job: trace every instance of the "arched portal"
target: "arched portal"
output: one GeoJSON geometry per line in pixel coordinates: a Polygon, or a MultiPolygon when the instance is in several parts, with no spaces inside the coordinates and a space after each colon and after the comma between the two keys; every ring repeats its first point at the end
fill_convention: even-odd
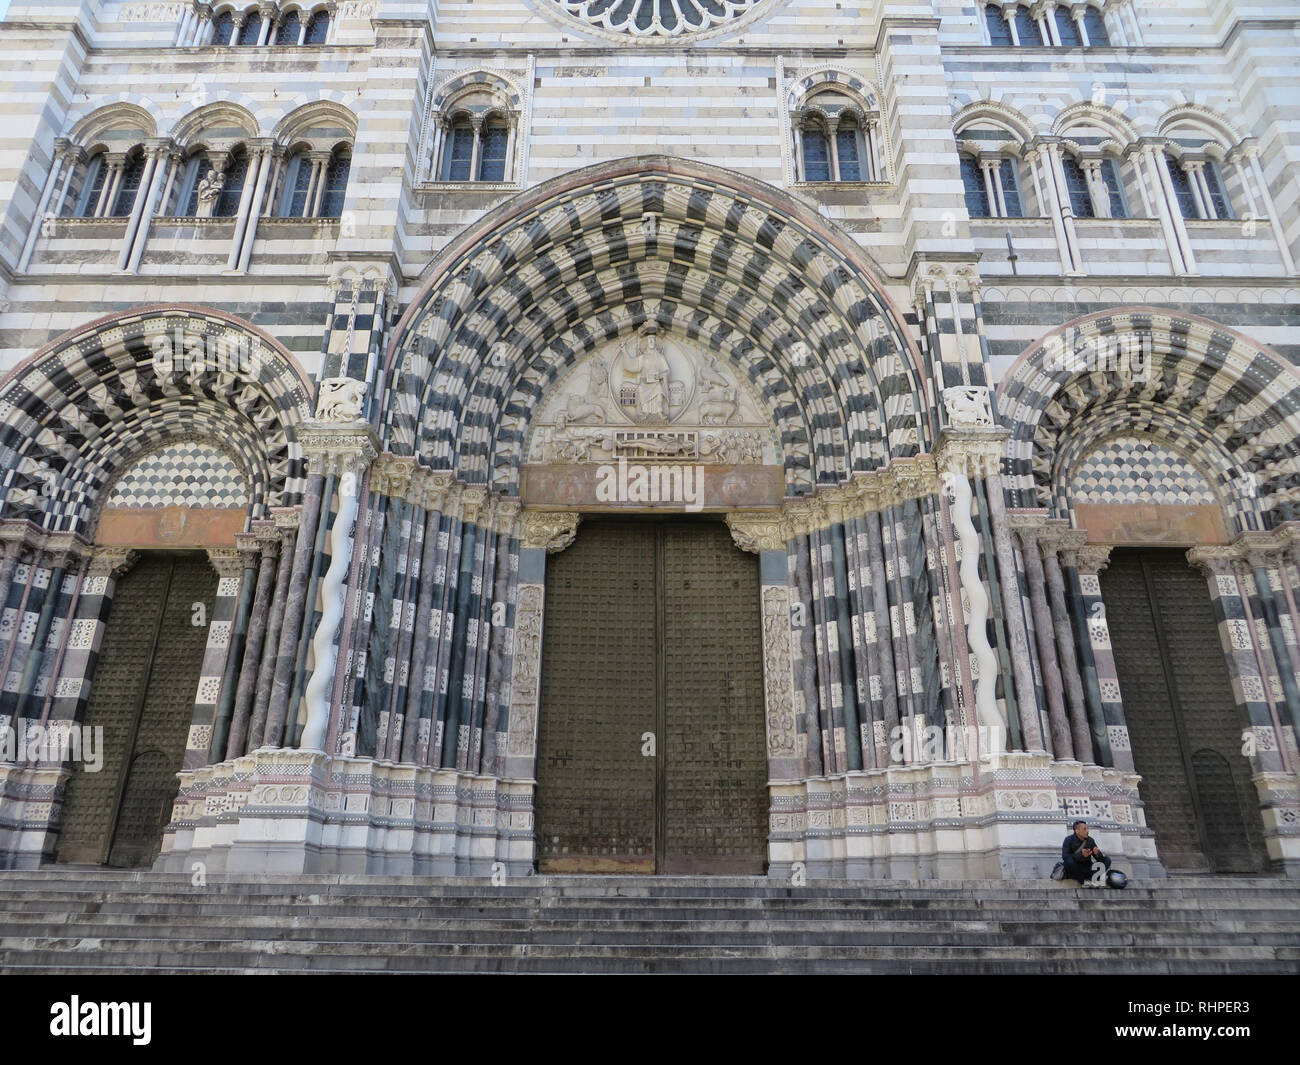
{"type": "Polygon", "coordinates": [[[29,776],[33,787],[58,782],[48,838],[37,853],[63,860],[147,864],[157,852],[182,766],[206,764],[223,708],[236,694],[228,665],[242,653],[256,563],[241,556],[236,539],[269,522],[272,510],[298,503],[306,476],[297,427],[309,414],[311,387],[288,352],[268,335],[231,316],[197,306],[145,307],[95,321],[60,337],[11,371],[0,384],[4,423],[1,445],[0,526],[6,549],[0,564],[0,672],[7,679],[0,697],[0,721],[17,733],[50,737],[29,776]]]}
{"type": "Polygon", "coordinates": [[[798,496],[929,448],[933,434],[920,393],[919,355],[862,250],[805,207],[773,188],[713,167],[665,157],[643,157],[589,168],[542,185],[492,212],[458,238],[433,264],[422,292],[401,320],[387,354],[390,386],[383,429],[390,450],[504,494],[517,495],[526,433],[538,401],[588,353],[651,327],[711,352],[764,402],[778,430],[787,494],[798,496]]]}
{"type": "MultiPolygon", "coordinates": [[[[560,766],[664,727],[659,767],[646,781],[661,806],[618,821],[637,824],[621,854],[616,832],[593,832],[576,858],[614,867],[761,869],[765,861],[763,799],[756,817],[757,853],[699,854],[717,826],[689,824],[695,843],[673,841],[691,817],[664,808],[687,786],[706,792],[709,757],[696,758],[699,781],[679,767],[719,725],[691,717],[690,696],[665,680],[666,663],[690,652],[703,659],[695,691],[722,692],[760,739],[734,775],[762,795],[765,781],[860,767],[887,757],[885,707],[897,694],[857,676],[886,651],[854,645],[853,633],[877,622],[866,588],[848,589],[847,566],[863,566],[870,542],[883,559],[938,520],[934,467],[914,464],[937,440],[915,342],[862,249],[822,218],[776,189],[726,171],[677,159],[650,156],[591,167],[531,190],[487,215],[440,254],[389,345],[380,438],[392,455],[451,478],[460,507],[425,519],[422,563],[447,577],[428,597],[444,603],[453,638],[431,636],[422,658],[418,631],[411,674],[446,655],[446,689],[407,699],[374,668],[359,702],[358,749],[538,782],[539,832],[565,821],[546,800],[547,775],[563,791],[560,766]],[[590,686],[617,680],[641,675],[589,632],[559,631],[562,615],[586,627],[627,586],[642,597],[620,624],[644,631],[651,660],[634,664],[654,680],[630,736],[615,738],[591,705],[561,684],[587,658],[590,686]],[[681,575],[705,571],[721,530],[728,592],[747,605],[733,645],[752,639],[752,650],[708,656],[677,644],[668,600],[682,616],[707,618],[708,582],[681,575]],[[858,517],[869,503],[846,487],[856,478],[907,479],[887,517],[858,517]],[[512,636],[460,652],[497,595],[507,599],[512,636]],[[629,560],[607,521],[642,522],[646,549],[629,560]],[[585,565],[546,564],[590,525],[585,565]],[[577,728],[544,728],[539,762],[538,714],[594,714],[577,728]],[[422,715],[396,735],[392,706],[422,715]],[[741,556],[718,520],[725,514],[736,541],[761,558],[741,556]],[[481,687],[487,702],[481,709],[460,695],[481,687]],[[828,511],[822,494],[851,492],[828,511]],[[795,684],[809,711],[795,717],[795,684]],[[791,598],[803,632],[791,634],[791,598]],[[808,513],[781,510],[803,499],[808,513]]],[[[918,714],[940,720],[937,645],[914,647],[918,714]]],[[[913,557],[908,582],[892,591],[927,624],[932,579],[913,557]]],[[[371,541],[402,551],[409,509],[391,497],[371,541]]],[[[370,578],[378,602],[400,604],[403,577],[380,564],[370,578]]],[[[373,638],[367,661],[407,654],[404,643],[373,638]]],[[[566,857],[564,827],[538,851],[543,860],[566,857]]],[[[611,775],[627,760],[604,761],[611,775]]]]}
{"type": "Polygon", "coordinates": [[[1085,697],[1097,756],[1136,770],[1162,862],[1173,871],[1258,871],[1278,844],[1267,839],[1277,795],[1265,783],[1268,773],[1295,768],[1291,737],[1300,727],[1293,617],[1300,583],[1290,543],[1300,484],[1300,380],[1288,361],[1247,337],[1206,319],[1165,309],[1137,307],[1112,310],[1067,323],[1024,352],[999,386],[1000,409],[1012,420],[1007,450],[1011,505],[1045,514],[1037,540],[1024,543],[1076,591],[1076,630],[1085,697]]]}

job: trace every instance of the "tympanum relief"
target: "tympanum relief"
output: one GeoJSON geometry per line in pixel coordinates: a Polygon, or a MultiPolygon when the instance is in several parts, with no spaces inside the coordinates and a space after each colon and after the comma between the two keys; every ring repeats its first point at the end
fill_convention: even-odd
{"type": "Polygon", "coordinates": [[[636,334],[608,343],[578,364],[545,400],[529,434],[526,454],[530,463],[565,464],[600,463],[625,459],[630,461],[743,465],[779,464],[780,458],[772,428],[758,401],[719,355],[661,332],[651,323],[636,334]]]}

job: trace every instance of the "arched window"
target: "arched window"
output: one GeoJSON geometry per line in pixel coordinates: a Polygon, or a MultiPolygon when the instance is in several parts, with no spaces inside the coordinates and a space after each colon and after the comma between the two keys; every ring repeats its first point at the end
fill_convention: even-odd
{"type": "Polygon", "coordinates": [[[1083,19],[1090,46],[1109,46],[1110,42],[1104,19],[1101,12],[1094,7],[1089,6],[1085,10],[1083,19]]]}
{"type": "Polygon", "coordinates": [[[445,150],[442,180],[451,181],[467,181],[471,178],[474,138],[474,127],[467,116],[456,116],[448,133],[445,150]]]}
{"type": "Polygon", "coordinates": [[[214,21],[213,34],[213,45],[228,45],[232,43],[235,25],[233,14],[228,10],[218,15],[214,21]]]}
{"type": "Polygon", "coordinates": [[[327,12],[322,10],[313,14],[308,22],[304,40],[304,44],[311,45],[322,45],[326,43],[329,25],[329,16],[327,12]]]}
{"type": "Polygon", "coordinates": [[[985,17],[989,33],[991,46],[1011,46],[1013,42],[1009,25],[1003,15],[1001,6],[990,4],[985,7],[985,17]]]}
{"type": "Polygon", "coordinates": [[[110,214],[115,217],[130,217],[140,187],[145,165],[144,153],[137,150],[129,156],[123,165],[121,178],[118,184],[118,190],[110,214]]]}
{"type": "Polygon", "coordinates": [[[967,211],[972,218],[984,218],[992,216],[991,207],[982,169],[978,161],[971,156],[963,154],[960,158],[967,211]]]}
{"type": "Polygon", "coordinates": [[[1044,44],[1037,21],[1032,17],[1027,7],[1017,6],[1015,10],[1014,19],[1020,47],[1041,46],[1044,44]]]}
{"type": "Polygon", "coordinates": [[[509,137],[509,129],[507,123],[497,115],[484,122],[481,132],[481,142],[478,181],[503,181],[505,177],[506,160],[509,137]]]}
{"type": "Polygon", "coordinates": [[[281,217],[303,217],[308,211],[314,167],[306,151],[296,153],[289,159],[286,169],[283,189],[277,214],[281,217]]]}
{"type": "Polygon", "coordinates": [[[838,166],[839,181],[857,181],[866,180],[863,165],[863,144],[860,130],[856,120],[852,115],[842,117],[838,125],[836,135],[836,159],[838,166]]]}
{"type": "Polygon", "coordinates": [[[227,167],[225,173],[225,181],[213,211],[213,217],[234,217],[238,213],[240,201],[247,175],[249,162],[247,154],[243,149],[237,149],[227,167]]]}
{"type": "Polygon", "coordinates": [[[1072,156],[1064,155],[1062,161],[1068,195],[1074,216],[1081,218],[1094,218],[1095,214],[1086,176],[1077,160],[1072,156]]]}
{"type": "Polygon", "coordinates": [[[239,32],[237,44],[242,45],[255,45],[259,42],[262,26],[262,16],[256,11],[251,11],[246,15],[244,23],[239,32]]]}
{"type": "Polygon", "coordinates": [[[1071,15],[1069,8],[1063,6],[1059,6],[1049,13],[1049,17],[1054,14],[1057,31],[1062,46],[1082,46],[1082,41],[1078,27],[1071,15]]]}
{"type": "Polygon", "coordinates": [[[80,194],[71,213],[76,217],[93,217],[104,188],[108,169],[103,154],[99,152],[88,160],[80,194]]]}
{"type": "Polygon", "coordinates": [[[342,214],[351,162],[350,153],[341,149],[333,155],[326,169],[324,194],[321,199],[319,216],[326,218],[339,218],[342,214]]]}
{"type": "Polygon", "coordinates": [[[291,11],[282,19],[277,30],[275,41],[276,45],[298,45],[302,34],[302,26],[300,14],[296,11],[291,11]]]}
{"type": "Polygon", "coordinates": [[[808,122],[802,129],[803,159],[803,180],[811,182],[825,182],[831,180],[829,143],[823,126],[819,123],[808,122]]]}
{"type": "Polygon", "coordinates": [[[1101,164],[1100,173],[1108,195],[1111,217],[1116,218],[1128,218],[1129,214],[1118,164],[1114,158],[1107,158],[1101,164]]]}
{"type": "Polygon", "coordinates": [[[173,214],[182,217],[196,217],[198,212],[198,197],[199,185],[209,170],[213,168],[209,158],[205,152],[196,152],[188,158],[181,180],[178,183],[178,187],[173,214]]]}
{"type": "Polygon", "coordinates": [[[1166,156],[1166,163],[1181,214],[1188,219],[1197,219],[1201,217],[1196,201],[1196,197],[1191,185],[1190,177],[1180,164],[1170,156],[1166,156]]]}
{"type": "Polygon", "coordinates": [[[1212,160],[1207,160],[1201,171],[1208,194],[1209,205],[1217,219],[1230,219],[1234,217],[1230,203],[1224,190],[1222,179],[1217,163],[1212,160]]]}
{"type": "Polygon", "coordinates": [[[1002,196],[1006,209],[1005,217],[1024,217],[1023,208],[1020,193],[1017,166],[1011,158],[1003,158],[998,169],[998,175],[1001,185],[1002,196]]]}

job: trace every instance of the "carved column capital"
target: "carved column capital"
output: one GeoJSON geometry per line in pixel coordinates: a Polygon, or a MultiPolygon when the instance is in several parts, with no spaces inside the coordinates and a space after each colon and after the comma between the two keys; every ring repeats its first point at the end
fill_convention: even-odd
{"type": "Polygon", "coordinates": [[[935,451],[935,460],[940,474],[949,472],[969,477],[986,478],[1000,474],[1006,439],[1011,435],[1008,429],[996,426],[982,428],[962,425],[944,429],[940,434],[940,442],[935,451]]]}
{"type": "Polygon", "coordinates": [[[123,548],[98,548],[90,559],[87,573],[87,577],[106,577],[116,580],[126,573],[139,559],[138,552],[123,548]]]}
{"type": "Polygon", "coordinates": [[[341,474],[349,472],[359,475],[365,467],[376,459],[379,453],[377,437],[372,427],[365,423],[340,424],[318,421],[303,423],[298,432],[298,441],[307,457],[309,472],[315,474],[341,474]]]}
{"type": "Polygon", "coordinates": [[[736,545],[742,550],[755,553],[771,550],[784,551],[786,546],[786,533],[785,522],[779,509],[729,512],[724,517],[736,545]]]}
{"type": "Polygon", "coordinates": [[[1208,577],[1228,576],[1233,575],[1235,564],[1240,558],[1239,552],[1232,546],[1201,546],[1190,549],[1186,555],[1188,563],[1208,577]]]}
{"type": "Polygon", "coordinates": [[[499,534],[507,536],[514,534],[522,507],[521,501],[516,498],[498,498],[493,500],[491,505],[488,524],[491,529],[499,534]]]}
{"type": "Polygon", "coordinates": [[[1078,570],[1082,573],[1097,575],[1107,568],[1112,545],[1094,545],[1090,544],[1079,548],[1076,553],[1078,570]]]}
{"type": "Polygon", "coordinates": [[[246,565],[243,553],[239,547],[218,547],[206,549],[209,562],[220,578],[237,578],[242,576],[246,565]]]}
{"type": "Polygon", "coordinates": [[[532,549],[544,549],[549,554],[557,553],[568,547],[574,540],[582,516],[575,512],[541,511],[525,511],[522,516],[521,547],[532,549]]]}

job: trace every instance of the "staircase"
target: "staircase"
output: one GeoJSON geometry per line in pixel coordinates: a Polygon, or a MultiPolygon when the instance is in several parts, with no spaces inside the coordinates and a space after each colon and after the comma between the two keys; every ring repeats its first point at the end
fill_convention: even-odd
{"type": "Polygon", "coordinates": [[[117,973],[124,970],[169,973],[371,972],[504,973],[1077,973],[1105,965],[1107,973],[1300,973],[1300,882],[1285,879],[1177,878],[1140,884],[1121,891],[1027,881],[810,883],[800,888],[762,878],[652,877],[533,877],[495,886],[485,879],[313,875],[212,877],[204,888],[174,874],[62,866],[40,871],[0,872],[0,972],[117,973]]]}

